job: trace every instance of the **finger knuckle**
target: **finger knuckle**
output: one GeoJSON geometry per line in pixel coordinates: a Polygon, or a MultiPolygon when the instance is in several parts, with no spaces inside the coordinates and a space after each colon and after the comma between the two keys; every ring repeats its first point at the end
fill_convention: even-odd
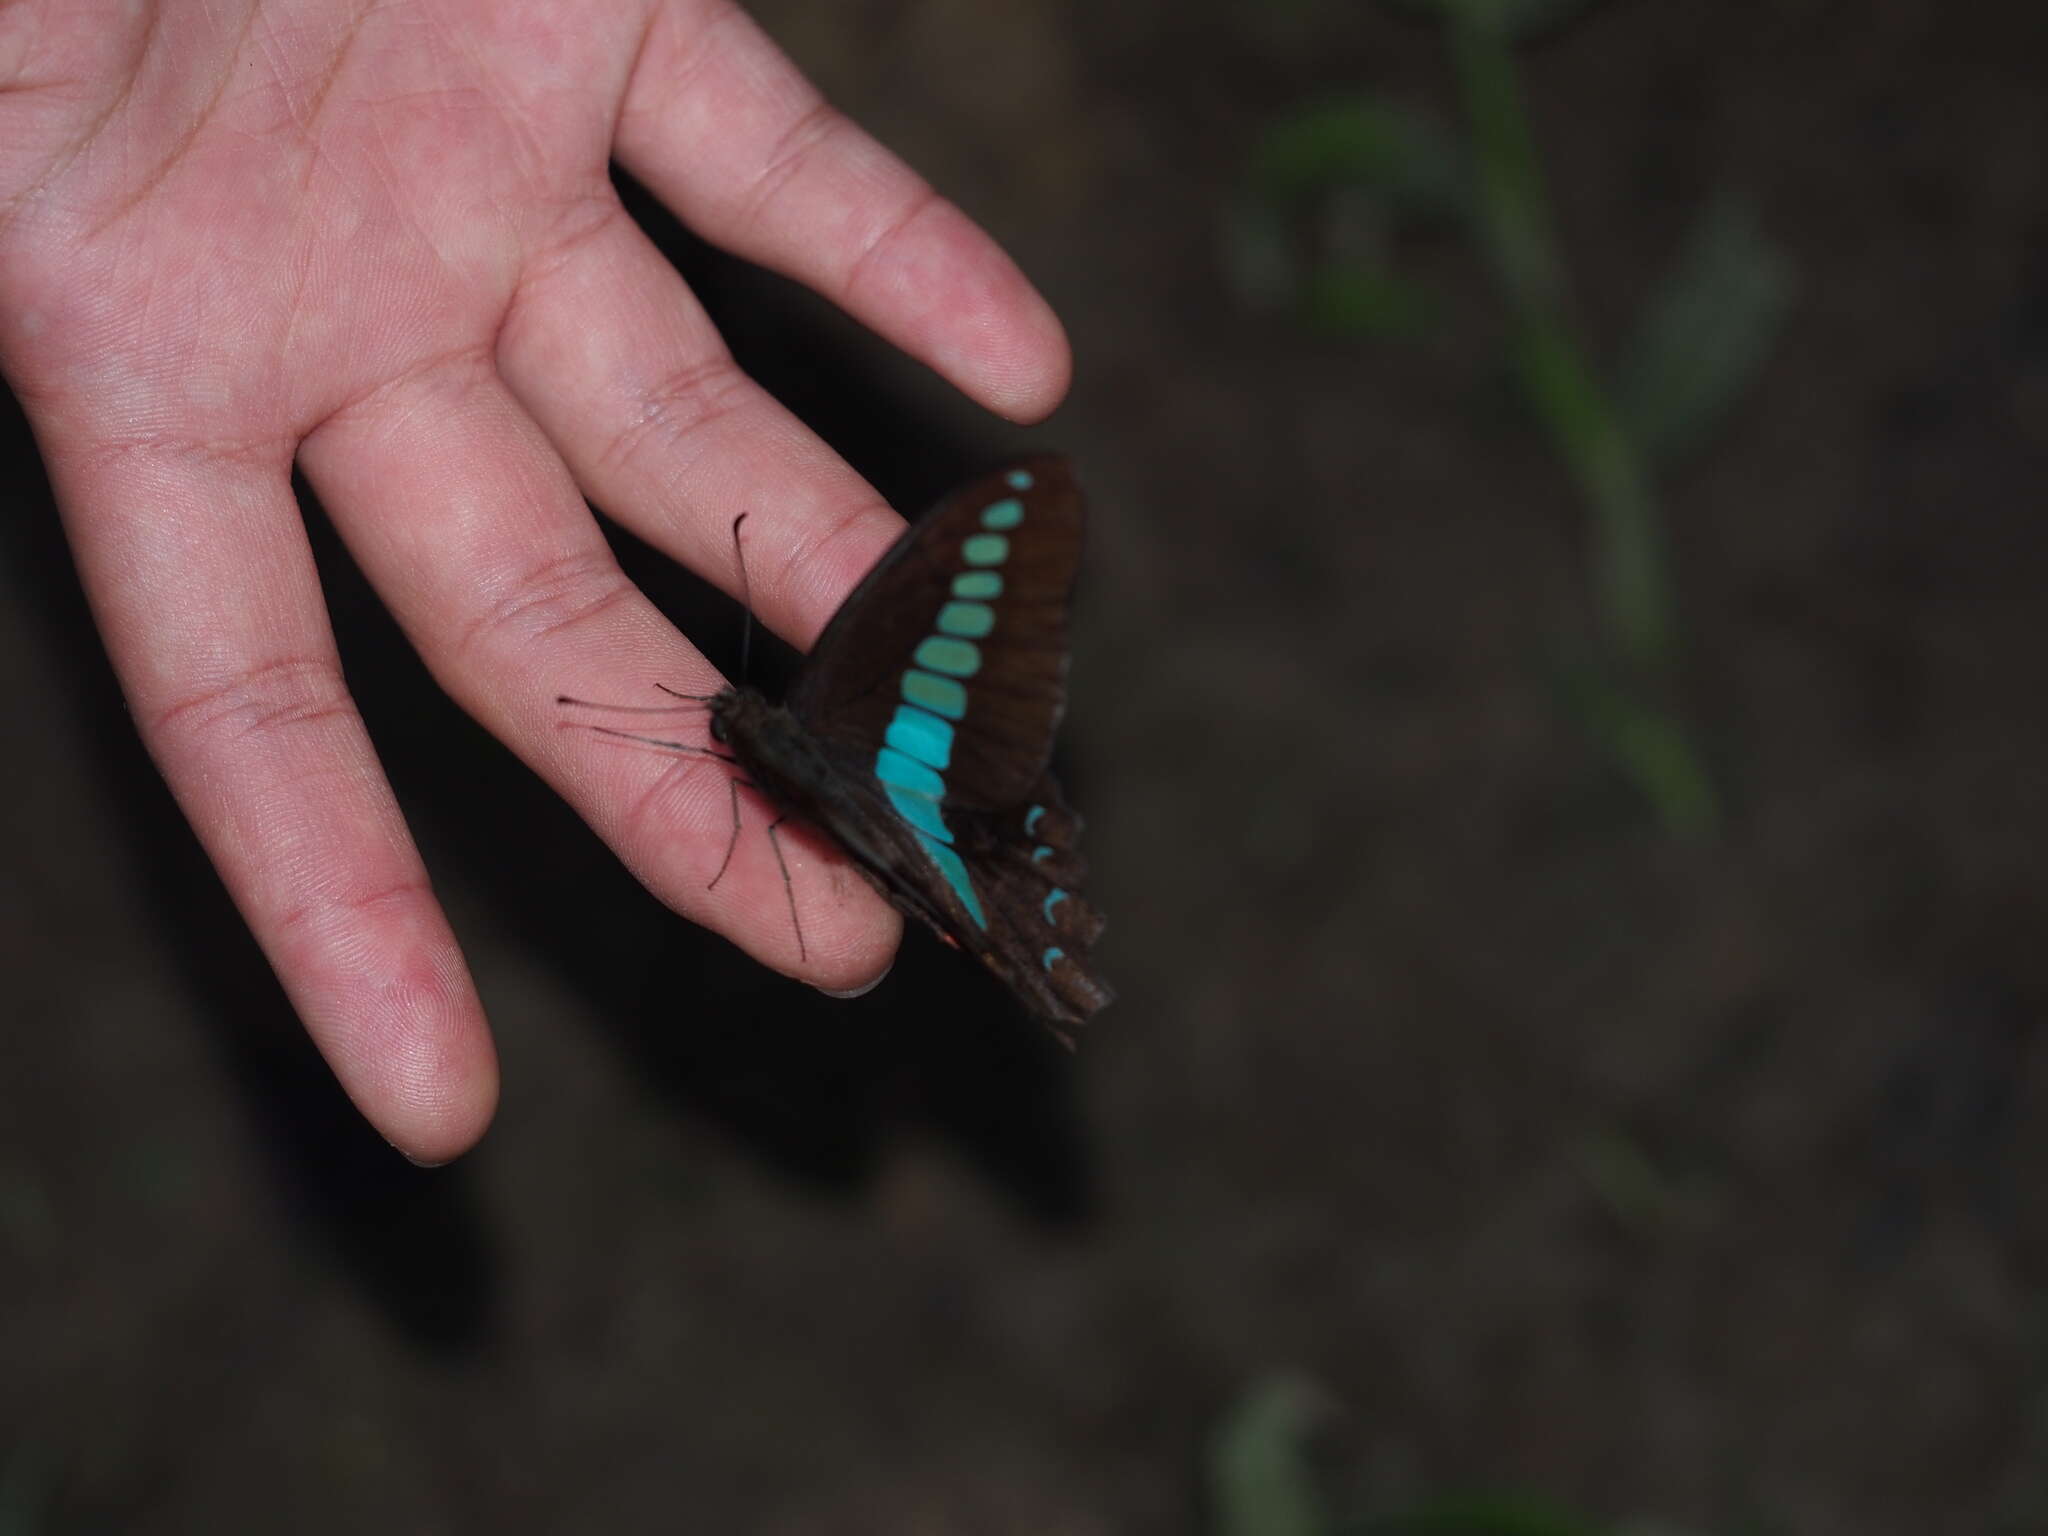
{"type": "Polygon", "coordinates": [[[461,654],[507,645],[522,651],[589,624],[629,598],[634,589],[606,550],[582,548],[548,557],[516,572],[503,583],[501,595],[487,602],[462,632],[457,648],[461,654]]]}
{"type": "Polygon", "coordinates": [[[272,659],[240,670],[227,680],[192,693],[157,712],[146,728],[152,739],[165,746],[209,755],[258,738],[279,736],[358,717],[337,660],[323,656],[289,656],[272,659]]]}
{"type": "Polygon", "coordinates": [[[693,439],[700,439],[718,423],[741,411],[756,397],[753,383],[729,356],[720,355],[694,360],[671,371],[646,393],[637,419],[616,437],[605,459],[613,467],[651,453],[659,465],[674,465],[676,455],[693,439]]]}

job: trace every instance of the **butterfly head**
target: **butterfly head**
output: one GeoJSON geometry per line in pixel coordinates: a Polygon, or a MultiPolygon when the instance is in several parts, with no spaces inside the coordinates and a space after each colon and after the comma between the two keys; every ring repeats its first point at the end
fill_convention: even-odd
{"type": "Polygon", "coordinates": [[[759,736],[766,718],[787,713],[755,689],[744,686],[727,686],[708,698],[708,733],[716,744],[730,746],[738,738],[750,740],[759,736]]]}

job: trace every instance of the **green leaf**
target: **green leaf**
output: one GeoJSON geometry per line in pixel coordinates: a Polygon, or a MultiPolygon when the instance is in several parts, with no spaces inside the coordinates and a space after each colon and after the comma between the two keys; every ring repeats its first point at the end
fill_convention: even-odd
{"type": "Polygon", "coordinates": [[[1330,1536],[1332,1525],[1306,1453],[1306,1434],[1318,1411],[1319,1394],[1308,1382],[1293,1376],[1277,1376],[1257,1385],[1229,1412],[1212,1437],[1209,1458],[1216,1536],[1330,1536]]]}
{"type": "Polygon", "coordinates": [[[1392,9],[1449,18],[1454,15],[1468,24],[1481,25],[1510,40],[1522,39],[1560,29],[1591,7],[1595,0],[1384,0],[1392,9]]]}
{"type": "Polygon", "coordinates": [[[1366,1529],[1366,1536],[1605,1536],[1606,1527],[1521,1495],[1454,1495],[1437,1500],[1407,1513],[1375,1520],[1366,1529]]]}
{"type": "Polygon", "coordinates": [[[1303,316],[1314,329],[1331,336],[1381,338],[1418,336],[1428,330],[1438,317],[1440,307],[1426,289],[1388,273],[1357,264],[1331,264],[1312,276],[1302,301],[1303,316]]]}
{"type": "Polygon", "coordinates": [[[1464,167],[1452,142],[1431,120],[1371,96],[1349,96],[1300,108],[1268,127],[1252,151],[1244,187],[1223,220],[1223,267],[1232,287],[1250,309],[1290,309],[1312,328],[1330,336],[1416,336],[1438,318],[1438,304],[1427,289],[1395,272],[1391,247],[1403,222],[1461,216],[1467,201],[1464,167]]]}
{"type": "Polygon", "coordinates": [[[1240,198],[1224,212],[1221,231],[1221,262],[1226,282],[1240,302],[1253,311],[1276,311],[1300,305],[1305,282],[1302,257],[1296,252],[1288,223],[1271,204],[1256,198],[1240,198]]]}
{"type": "Polygon", "coordinates": [[[1790,260],[1765,236],[1751,208],[1725,199],[1710,209],[1691,232],[1675,269],[1652,296],[1617,371],[1618,406],[1636,443],[1651,462],[1669,463],[1696,449],[1752,384],[1776,344],[1794,287],[1790,260]]]}
{"type": "Polygon", "coordinates": [[[45,1529],[44,1514],[48,1501],[49,1470],[45,1453],[31,1441],[18,1446],[0,1461],[0,1536],[38,1536],[45,1529]]]}
{"type": "Polygon", "coordinates": [[[1456,216],[1465,207],[1467,182],[1461,157],[1452,140],[1428,117],[1368,96],[1354,96],[1303,106],[1269,126],[1254,149],[1249,180],[1256,193],[1276,203],[1299,204],[1343,187],[1365,188],[1386,197],[1399,212],[1456,216]]]}
{"type": "Polygon", "coordinates": [[[1720,810],[1713,783],[1682,719],[1638,691],[1625,687],[1595,665],[1567,668],[1561,679],[1568,704],[1590,736],[1649,803],[1668,833],[1687,841],[1711,839],[1719,827],[1720,810]]]}
{"type": "Polygon", "coordinates": [[[0,1164],[0,1248],[31,1261],[44,1260],[54,1251],[57,1239],[57,1223],[45,1188],[28,1170],[8,1164],[0,1164]]]}
{"type": "Polygon", "coordinates": [[[1462,214],[1466,200],[1466,175],[1458,152],[1434,124],[1419,115],[1364,95],[1308,105],[1271,124],[1253,150],[1244,191],[1225,213],[1222,229],[1222,261],[1228,282],[1249,308],[1267,311],[1291,309],[1314,330],[1341,337],[1411,336],[1426,330],[1439,311],[1424,287],[1397,274],[1392,257],[1393,240],[1402,223],[1462,214]]]}
{"type": "Polygon", "coordinates": [[[1576,1160],[1591,1189],[1615,1220],[1638,1232],[1650,1231],[1668,1223],[1677,1196],[1668,1178],[1637,1142],[1618,1129],[1608,1128],[1591,1133],[1582,1138],[1576,1149],[1576,1160]]]}

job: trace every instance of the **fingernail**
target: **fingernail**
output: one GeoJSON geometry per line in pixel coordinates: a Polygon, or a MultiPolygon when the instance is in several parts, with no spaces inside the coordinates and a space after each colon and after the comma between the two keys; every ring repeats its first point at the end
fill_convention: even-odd
{"type": "Polygon", "coordinates": [[[838,1000],[848,1000],[860,997],[872,991],[886,979],[893,967],[887,967],[871,981],[855,988],[844,990],[838,990],[821,987],[815,989],[824,995],[838,1000]]]}

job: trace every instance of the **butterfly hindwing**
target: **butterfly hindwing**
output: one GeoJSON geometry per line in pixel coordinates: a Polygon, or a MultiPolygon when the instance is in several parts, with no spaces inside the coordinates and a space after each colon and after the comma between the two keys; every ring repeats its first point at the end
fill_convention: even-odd
{"type": "Polygon", "coordinates": [[[959,815],[970,874],[983,887],[990,928],[982,959],[1057,1028],[1064,1022],[1082,1022],[1112,999],[1112,991],[1091,973],[1090,952],[1103,927],[1103,919],[1085,899],[1086,864],[1077,851],[1082,821],[1066,806],[1052,774],[1043,774],[1025,804],[1000,812],[959,815]]]}

